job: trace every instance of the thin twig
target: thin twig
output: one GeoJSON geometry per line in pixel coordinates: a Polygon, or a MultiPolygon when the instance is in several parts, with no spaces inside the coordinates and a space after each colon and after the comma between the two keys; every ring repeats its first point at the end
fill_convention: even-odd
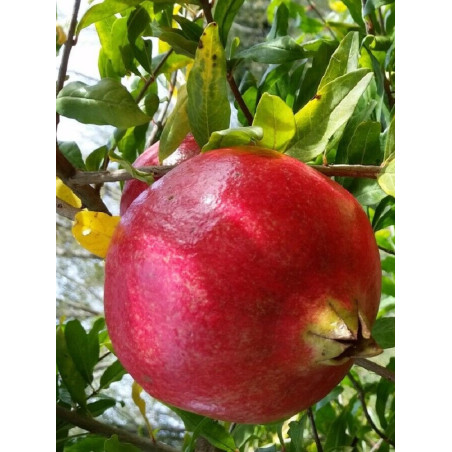
{"type": "Polygon", "coordinates": [[[382,366],[377,364],[374,362],[364,358],[355,358],[354,364],[367,370],[371,371],[388,380],[395,383],[395,373],[392,371],[382,366]]]}
{"type": "Polygon", "coordinates": [[[116,434],[121,441],[127,442],[139,447],[144,451],[157,452],[178,452],[178,450],[160,442],[154,442],[148,438],[136,435],[120,428],[102,423],[92,418],[80,415],[79,413],[67,409],[57,404],[56,407],[56,413],[57,417],[90,432],[102,435],[102,436],[109,437],[116,434]]]}
{"type": "Polygon", "coordinates": [[[315,422],[311,407],[307,409],[307,413],[311,426],[317,449],[318,452],[323,452],[323,447],[322,447],[318,433],[315,422]]]}
{"type": "Polygon", "coordinates": [[[78,212],[82,210],[83,209],[76,208],[57,197],[56,198],[56,213],[62,216],[71,220],[74,220],[75,216],[78,212]]]}
{"type": "Polygon", "coordinates": [[[77,23],[77,18],[80,6],[81,0],[75,0],[70,25],[67,36],[67,39],[64,45],[63,52],[59,69],[58,77],[57,81],[56,94],[63,88],[67,72],[69,57],[73,45],[75,45],[74,36],[77,23]]]}
{"type": "Polygon", "coordinates": [[[363,411],[366,418],[368,422],[371,427],[383,440],[391,445],[395,445],[394,441],[387,437],[384,432],[381,431],[375,424],[369,414],[366,403],[365,399],[365,395],[364,391],[359,383],[354,378],[350,372],[348,372],[347,375],[358,394],[358,396],[362,405],[363,411]]]}
{"type": "Polygon", "coordinates": [[[332,36],[334,40],[338,41],[338,39],[334,32],[332,30],[327,23],[322,14],[318,9],[315,4],[312,0],[307,0],[311,8],[317,15],[320,19],[326,28],[332,36]]]}

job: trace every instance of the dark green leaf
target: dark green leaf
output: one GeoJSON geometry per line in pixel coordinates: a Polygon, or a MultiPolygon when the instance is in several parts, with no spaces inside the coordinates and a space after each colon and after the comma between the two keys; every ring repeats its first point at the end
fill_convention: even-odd
{"type": "Polygon", "coordinates": [[[113,382],[120,381],[126,372],[121,363],[117,359],[105,370],[100,379],[100,387],[103,389],[107,389],[113,382]]]}
{"type": "Polygon", "coordinates": [[[295,116],[297,131],[296,138],[288,150],[287,154],[306,162],[311,160],[326,150],[329,139],[343,126],[344,126],[353,113],[359,99],[368,85],[372,77],[371,73],[364,69],[359,69],[335,79],[319,90],[315,98],[306,104],[295,116]]]}
{"type": "Polygon", "coordinates": [[[93,380],[93,372],[94,364],[97,362],[99,353],[99,345],[97,341],[97,346],[96,348],[94,340],[91,349],[88,345],[88,334],[82,326],[79,320],[72,320],[67,323],[65,329],[65,336],[68,350],[78,370],[83,377],[86,383],[91,383],[93,380]]]}
{"type": "Polygon", "coordinates": [[[274,18],[270,32],[267,36],[267,40],[271,40],[288,35],[289,19],[289,11],[285,3],[281,3],[278,7],[274,18]]]}
{"type": "Polygon", "coordinates": [[[69,445],[65,445],[64,452],[104,452],[105,437],[89,435],[85,437],[72,439],[69,445]]]}
{"type": "Polygon", "coordinates": [[[132,163],[136,160],[137,156],[143,151],[145,147],[146,138],[146,134],[148,127],[148,123],[143,125],[139,126],[128,129],[126,133],[122,139],[118,143],[118,148],[121,153],[123,158],[132,163]]]}
{"type": "Polygon", "coordinates": [[[104,452],[141,452],[141,449],[140,449],[135,446],[131,444],[120,442],[117,435],[111,435],[113,436],[109,439],[105,440],[104,447],[104,452]]]}
{"type": "Polygon", "coordinates": [[[385,276],[383,276],[382,279],[382,288],[381,290],[383,294],[395,297],[395,284],[393,279],[385,276]]]}
{"type": "Polygon", "coordinates": [[[65,334],[61,326],[57,328],[56,339],[56,361],[59,373],[63,382],[68,390],[73,400],[83,407],[86,407],[86,395],[84,389],[86,384],[85,380],[77,368],[69,352],[67,345],[65,334]]]}
{"type": "Polygon", "coordinates": [[[349,446],[354,439],[347,434],[347,419],[349,414],[347,410],[344,409],[336,418],[331,424],[328,430],[324,446],[325,451],[335,450],[335,448],[343,446],[349,446]]]}
{"type": "MultiPolygon", "coordinates": [[[[257,103],[258,94],[258,90],[256,86],[251,86],[241,95],[248,109],[251,113],[253,115],[255,111],[257,103]]],[[[235,105],[238,109],[238,118],[239,122],[243,125],[247,125],[248,121],[244,114],[240,108],[237,103],[235,105]]]]}
{"type": "Polygon", "coordinates": [[[206,27],[198,46],[195,59],[187,80],[187,91],[188,95],[187,110],[191,130],[196,141],[201,147],[208,142],[210,136],[214,131],[228,129],[230,121],[230,107],[227,93],[226,62],[224,50],[220,41],[218,27],[214,22],[206,27]]]}
{"type": "Polygon", "coordinates": [[[296,43],[294,39],[288,36],[283,36],[269,41],[257,44],[248,49],[239,52],[235,57],[239,59],[249,59],[259,63],[274,64],[279,64],[306,58],[306,54],[302,46],[296,43]]]}
{"type": "Polygon", "coordinates": [[[332,55],[325,73],[320,82],[318,89],[319,90],[323,87],[337,78],[355,70],[358,68],[359,48],[359,34],[356,32],[349,32],[343,39],[332,55]]]}
{"type": "Polygon", "coordinates": [[[295,119],[291,108],[279,97],[264,93],[259,102],[254,119],[253,126],[262,128],[263,134],[263,138],[258,141],[258,145],[266,148],[280,151],[284,151],[286,147],[295,134],[296,128],[295,119]]]}
{"type": "Polygon", "coordinates": [[[159,39],[163,41],[168,43],[173,49],[176,53],[187,56],[191,58],[195,57],[197,46],[197,42],[187,39],[184,35],[180,30],[173,29],[170,31],[165,31],[160,34],[159,39]]]}
{"type": "Polygon", "coordinates": [[[140,110],[132,97],[125,87],[115,80],[109,79],[103,79],[94,85],[89,86],[81,82],[71,82],[62,89],[58,95],[56,102],[56,106],[57,112],[64,116],[74,119],[85,124],[110,125],[120,128],[127,128],[146,123],[151,119],[140,110]]]}
{"type": "Polygon", "coordinates": [[[395,205],[394,198],[390,196],[387,196],[379,203],[375,211],[372,221],[372,225],[374,232],[379,230],[395,224],[395,205]]]}
{"type": "Polygon", "coordinates": [[[263,138],[263,132],[261,127],[253,126],[251,127],[244,127],[227,129],[220,131],[213,132],[207,144],[203,146],[202,151],[204,152],[215,149],[227,147],[245,145],[254,144],[263,138]]]}
{"type": "Polygon", "coordinates": [[[374,206],[378,204],[386,195],[375,180],[365,179],[360,179],[354,181],[350,189],[358,201],[360,203],[364,206],[374,206]]]}
{"type": "Polygon", "coordinates": [[[76,168],[81,170],[85,170],[85,164],[83,160],[82,154],[79,147],[76,142],[70,141],[72,142],[58,142],[59,149],[60,149],[70,163],[76,168]]]}
{"type": "Polygon", "coordinates": [[[382,6],[389,4],[394,3],[394,0],[367,0],[365,3],[363,10],[363,16],[367,16],[382,6]]]}
{"type": "Polygon", "coordinates": [[[349,11],[351,16],[356,24],[358,24],[364,31],[365,25],[362,16],[362,4],[361,0],[342,0],[343,2],[347,7],[349,11]]]}
{"type": "Polygon", "coordinates": [[[372,330],[372,335],[381,348],[386,349],[395,347],[395,317],[384,317],[376,320],[372,330]]]}
{"type": "Polygon", "coordinates": [[[386,139],[384,155],[384,160],[391,160],[395,155],[395,119],[393,119],[390,124],[386,139]]]}
{"type": "Polygon", "coordinates": [[[109,398],[104,398],[88,404],[87,409],[92,416],[96,417],[102,414],[108,409],[115,406],[116,404],[116,400],[109,398]]]}
{"type": "Polygon", "coordinates": [[[340,386],[336,386],[333,390],[322,399],[318,402],[315,405],[315,410],[319,410],[329,403],[333,400],[337,399],[338,396],[343,393],[343,388],[340,386]]]}
{"type": "Polygon", "coordinates": [[[144,7],[137,6],[130,14],[127,20],[127,33],[128,39],[131,44],[135,43],[137,39],[145,29],[150,22],[150,18],[148,13],[144,7]]]}
{"type": "Polygon", "coordinates": [[[189,132],[190,132],[190,127],[187,109],[187,103],[188,99],[187,94],[186,85],[183,85],[179,90],[176,105],[167,119],[160,138],[159,153],[159,160],[161,162],[175,151],[189,132]]]}
{"type": "Polygon", "coordinates": [[[152,118],[157,111],[159,107],[160,103],[160,100],[157,94],[151,92],[146,95],[144,99],[144,110],[147,115],[152,118]]]}
{"type": "Polygon", "coordinates": [[[198,42],[201,37],[203,30],[201,26],[194,22],[181,16],[178,15],[173,17],[176,22],[180,25],[183,32],[186,38],[193,41],[198,42]]]}
{"type": "Polygon", "coordinates": [[[244,2],[244,0],[216,0],[215,4],[215,8],[213,14],[214,21],[218,24],[219,28],[219,33],[221,41],[225,48],[230,29],[236,15],[239,10],[244,2]]]}
{"type": "Polygon", "coordinates": [[[372,165],[378,165],[382,161],[379,142],[381,130],[381,123],[374,121],[366,121],[359,124],[350,140],[347,150],[347,162],[351,164],[372,165]]]}
{"type": "Polygon", "coordinates": [[[395,387],[394,383],[387,380],[383,378],[381,378],[377,386],[376,393],[376,397],[375,410],[377,414],[382,428],[386,429],[388,423],[386,417],[388,412],[387,405],[390,398],[394,393],[395,387]]]}
{"type": "Polygon", "coordinates": [[[82,29],[92,24],[100,21],[106,18],[110,17],[127,9],[137,5],[144,0],[105,0],[98,4],[92,6],[88,9],[79,22],[76,30],[76,34],[79,34],[82,29]]]}
{"type": "Polygon", "coordinates": [[[101,146],[90,153],[86,159],[85,166],[86,164],[86,170],[89,171],[95,171],[99,170],[100,166],[108,152],[108,148],[105,146],[101,146]]]}
{"type": "Polygon", "coordinates": [[[289,448],[289,452],[305,452],[304,443],[304,432],[306,427],[306,423],[307,417],[305,414],[299,421],[293,421],[289,423],[288,435],[291,440],[289,448]]]}

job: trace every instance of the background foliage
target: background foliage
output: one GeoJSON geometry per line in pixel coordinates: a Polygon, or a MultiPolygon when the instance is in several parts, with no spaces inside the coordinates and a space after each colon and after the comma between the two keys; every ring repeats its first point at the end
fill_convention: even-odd
{"type": "MultiPolygon", "coordinates": [[[[57,186],[57,225],[57,379],[57,451],[118,451],[209,448],[227,450],[354,451],[393,451],[395,422],[395,383],[355,365],[346,378],[321,402],[283,423],[268,425],[231,425],[163,406],[143,393],[114,357],[102,315],[103,261],[80,247],[71,234],[72,221],[82,209],[117,214],[121,182],[103,184],[96,180],[81,189],[72,179],[81,172],[96,172],[119,167],[131,170],[130,163],[153,142],[161,138],[161,158],[171,154],[189,130],[206,150],[226,144],[255,143],[281,151],[313,165],[344,165],[351,171],[333,176],[357,198],[369,215],[381,253],[383,286],[380,312],[372,334],[386,351],[373,362],[394,371],[395,269],[395,191],[394,187],[395,145],[394,107],[395,99],[395,2],[383,0],[354,0],[325,2],[216,0],[213,11],[207,2],[185,2],[125,0],[106,0],[80,8],[72,25],[57,23],[57,53],[60,57],[56,103],[58,115],[83,124],[101,126],[103,142],[84,152],[75,141],[57,141],[57,174],[66,184],[57,186]],[[95,31],[98,39],[98,79],[88,81],[74,74],[67,75],[64,65],[76,37],[78,45],[90,30],[95,31]],[[357,165],[366,165],[372,176],[357,177],[357,165]],[[207,35],[202,48],[198,45],[204,31],[207,35]],[[218,26],[206,26],[214,19],[218,26]]],[[[132,172],[134,176],[152,180],[152,176],[132,172]]]]}

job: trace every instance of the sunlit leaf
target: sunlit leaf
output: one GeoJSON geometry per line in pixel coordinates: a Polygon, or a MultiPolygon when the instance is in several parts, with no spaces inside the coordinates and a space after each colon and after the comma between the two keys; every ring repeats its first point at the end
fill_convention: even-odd
{"type": "Polygon", "coordinates": [[[378,182],[380,186],[384,191],[387,194],[395,197],[395,158],[391,160],[383,167],[378,176],[378,182]]]}
{"type": "Polygon", "coordinates": [[[359,69],[337,78],[320,89],[315,97],[298,112],[295,116],[297,131],[296,138],[290,148],[287,150],[287,154],[306,162],[311,160],[326,150],[328,142],[335,132],[345,124],[351,116],[359,99],[371,80],[373,75],[364,69],[359,69]]]}
{"type": "Polygon", "coordinates": [[[319,90],[328,83],[341,76],[356,70],[358,66],[359,50],[359,34],[356,32],[349,32],[343,39],[331,57],[330,61],[324,75],[321,80],[318,88],[319,90]]]}
{"type": "Polygon", "coordinates": [[[257,143],[263,147],[280,151],[284,151],[286,147],[295,134],[296,128],[294,115],[291,108],[279,97],[264,93],[261,98],[257,107],[253,123],[253,126],[261,127],[263,131],[263,138],[257,143]]]}
{"type": "Polygon", "coordinates": [[[56,176],[56,197],[57,197],[68,204],[76,208],[81,208],[82,204],[81,200],[75,195],[71,189],[62,182],[63,181],[56,176]]]}
{"type": "Polygon", "coordinates": [[[249,59],[259,63],[274,64],[279,64],[301,59],[306,57],[306,53],[301,45],[297,44],[295,40],[289,36],[284,36],[261,43],[255,45],[236,54],[234,58],[241,59],[249,59]]]}
{"type": "Polygon", "coordinates": [[[252,126],[248,127],[244,127],[227,129],[221,131],[213,132],[207,144],[203,146],[202,151],[205,152],[210,150],[234,146],[246,145],[259,143],[263,136],[263,131],[261,127],[252,126]]]}
{"type": "Polygon", "coordinates": [[[140,110],[132,97],[125,87],[115,80],[106,78],[94,85],[90,86],[82,82],[72,82],[66,85],[59,93],[56,102],[56,108],[57,112],[64,116],[74,119],[85,124],[110,125],[120,128],[127,128],[143,124],[152,120],[140,110]]]}
{"type": "Polygon", "coordinates": [[[120,220],[120,216],[111,216],[101,212],[85,211],[76,213],[74,225],[72,227],[72,233],[80,245],[92,253],[100,257],[105,258],[114,231],[120,220]]]}
{"type": "Polygon", "coordinates": [[[82,17],[79,22],[76,30],[76,34],[80,33],[82,29],[92,24],[100,21],[117,13],[119,13],[129,8],[137,5],[144,0],[105,0],[97,4],[90,7],[82,17]]]}
{"type": "Polygon", "coordinates": [[[187,86],[188,99],[187,104],[187,111],[192,133],[196,141],[201,147],[208,142],[210,136],[214,131],[227,129],[230,122],[230,107],[227,93],[226,64],[225,54],[219,36],[217,23],[210,23],[205,29],[199,42],[194,63],[188,77],[187,86]]]}
{"type": "Polygon", "coordinates": [[[215,0],[215,8],[213,14],[214,21],[218,24],[219,28],[219,33],[222,44],[226,46],[228,34],[234,19],[241,7],[245,0],[215,0]]]}

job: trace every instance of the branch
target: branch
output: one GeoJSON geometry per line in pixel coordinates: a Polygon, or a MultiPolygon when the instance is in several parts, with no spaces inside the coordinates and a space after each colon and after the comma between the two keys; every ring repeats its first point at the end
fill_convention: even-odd
{"type": "Polygon", "coordinates": [[[75,43],[74,38],[75,28],[76,30],[78,12],[80,7],[81,0],[75,0],[72,15],[70,26],[68,32],[67,39],[64,46],[61,62],[59,70],[57,82],[56,93],[58,94],[63,87],[66,76],[69,58],[70,53],[72,48],[75,43]]]}
{"type": "MultiPolygon", "coordinates": [[[[327,166],[321,165],[311,165],[311,167],[324,174],[330,177],[334,176],[339,177],[368,178],[375,179],[381,170],[380,166],[360,165],[331,165],[327,166]]],[[[68,179],[68,183],[72,184],[81,185],[109,182],[125,181],[134,178],[125,170],[111,170],[109,171],[97,171],[93,172],[83,171],[77,171],[68,179]]],[[[170,165],[166,166],[149,166],[136,168],[141,171],[153,174],[157,176],[161,176],[167,173],[175,167],[175,165],[170,165]]]]}
{"type": "Polygon", "coordinates": [[[381,431],[377,427],[370,416],[369,411],[368,413],[367,406],[365,400],[365,395],[364,391],[358,382],[354,378],[350,372],[348,372],[347,375],[358,394],[358,396],[361,402],[364,414],[371,427],[383,440],[391,445],[395,445],[394,441],[389,438],[381,431]]]}
{"type": "Polygon", "coordinates": [[[70,179],[77,173],[76,168],[69,162],[59,148],[57,142],[56,147],[56,174],[67,186],[71,188],[74,192],[81,200],[84,206],[93,211],[98,211],[110,214],[108,209],[102,200],[98,192],[94,188],[87,184],[80,185],[70,179]]]}
{"type": "Polygon", "coordinates": [[[395,373],[392,371],[367,359],[361,358],[355,358],[354,364],[367,370],[371,371],[388,380],[395,383],[395,373]]]}
{"type": "Polygon", "coordinates": [[[56,213],[71,220],[74,220],[77,213],[82,210],[78,208],[74,207],[57,197],[56,198],[56,213]]]}
{"type": "Polygon", "coordinates": [[[116,434],[120,440],[130,443],[139,447],[144,451],[157,452],[179,452],[178,450],[160,442],[154,442],[147,438],[139,436],[114,426],[104,424],[94,419],[83,416],[76,412],[67,409],[57,404],[56,407],[56,416],[74,425],[90,432],[102,435],[102,436],[109,437],[116,434]]]}
{"type": "Polygon", "coordinates": [[[321,444],[319,436],[317,430],[314,418],[312,411],[311,407],[307,409],[307,413],[311,426],[317,449],[317,452],[323,452],[323,448],[321,444]]]}

